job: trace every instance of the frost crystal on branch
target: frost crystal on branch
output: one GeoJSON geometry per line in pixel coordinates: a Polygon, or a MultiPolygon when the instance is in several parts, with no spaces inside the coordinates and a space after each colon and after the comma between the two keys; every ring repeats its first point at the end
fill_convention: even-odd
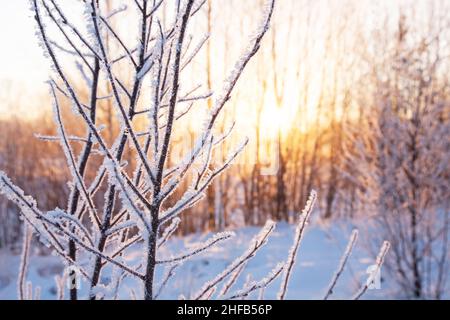
{"type": "Polygon", "coordinates": [[[325,295],[324,300],[328,299],[329,297],[333,292],[333,290],[336,284],[338,279],[342,273],[345,267],[347,261],[350,255],[357,240],[358,236],[358,230],[353,230],[345,251],[340,261],[339,266],[333,277],[327,290],[325,295]]]}
{"type": "Polygon", "coordinates": [[[365,283],[355,295],[354,294],[353,300],[357,300],[361,298],[368,289],[369,287],[376,279],[380,274],[380,270],[383,264],[386,255],[389,250],[390,246],[390,244],[388,241],[384,241],[381,247],[375,262],[375,269],[371,271],[369,277],[365,283]]]}
{"type": "Polygon", "coordinates": [[[215,287],[227,277],[232,274],[235,270],[239,268],[255,255],[260,248],[266,243],[269,236],[275,227],[275,222],[270,220],[269,220],[258,234],[257,236],[253,238],[246,252],[239,257],[235,260],[224,270],[213,279],[205,284],[196,295],[192,298],[196,300],[200,299],[204,299],[205,297],[212,288],[215,287]]]}
{"type": "Polygon", "coordinates": [[[257,282],[253,282],[248,285],[247,288],[241,290],[232,295],[228,298],[226,299],[236,299],[246,297],[251,293],[257,290],[262,290],[265,288],[280,275],[284,267],[284,263],[279,263],[266,277],[261,280],[257,282]]]}
{"type": "Polygon", "coordinates": [[[282,282],[278,296],[280,300],[284,299],[287,292],[289,280],[296,258],[297,253],[305,231],[306,227],[309,222],[309,218],[313,210],[315,203],[317,199],[317,193],[313,190],[311,192],[306,204],[299,218],[300,221],[297,224],[296,230],[294,238],[294,242],[289,252],[284,271],[282,282]]]}

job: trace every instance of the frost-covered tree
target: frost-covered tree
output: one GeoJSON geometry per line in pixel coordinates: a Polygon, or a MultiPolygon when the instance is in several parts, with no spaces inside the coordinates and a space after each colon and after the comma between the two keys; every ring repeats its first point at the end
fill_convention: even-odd
{"type": "MultiPolygon", "coordinates": [[[[217,135],[216,123],[245,67],[258,50],[269,27],[274,8],[274,0],[268,1],[257,29],[245,45],[219,93],[195,93],[199,87],[191,87],[190,79],[185,77],[191,63],[208,39],[208,35],[200,37],[196,45],[191,48],[195,33],[194,24],[205,1],[190,0],[166,2],[154,0],[137,0],[117,8],[106,8],[100,0],[86,0],[75,3],[84,13],[82,24],[72,18],[64,4],[53,0],[30,0],[41,46],[52,67],[53,73],[48,83],[57,135],[45,139],[60,142],[71,177],[68,183],[70,191],[66,207],[45,211],[32,197],[27,195],[4,173],[0,171],[0,192],[18,205],[27,230],[31,230],[66,263],[69,274],[64,275],[70,280],[80,276],[89,289],[87,299],[117,299],[123,278],[132,277],[142,284],[142,290],[134,293],[145,300],[158,299],[181,263],[233,236],[230,232],[219,233],[189,251],[168,257],[161,254],[161,250],[180,225],[181,214],[202,199],[210,183],[227,168],[245,147],[247,140],[232,151],[220,165],[213,165],[214,150],[222,145],[232,130],[217,135]],[[192,104],[212,99],[198,115],[204,117],[202,126],[196,133],[194,143],[173,166],[169,160],[173,155],[174,134],[186,134],[187,129],[179,120],[192,111],[192,104]],[[119,131],[106,130],[98,118],[99,105],[105,100],[119,120],[119,131]],[[71,135],[64,106],[70,106],[79,126],[85,129],[85,137],[71,135]],[[129,36],[131,26],[122,31],[118,26],[135,21],[136,35],[129,36]],[[156,279],[156,268],[167,267],[162,279],[156,279]],[[136,252],[142,253],[137,264],[129,257],[136,252]],[[105,283],[102,278],[107,272],[112,281],[105,283]],[[92,178],[87,174],[88,170],[98,172],[92,178]],[[117,55],[112,43],[122,51],[117,55]]],[[[244,287],[232,292],[232,287],[250,259],[263,247],[275,226],[274,221],[268,221],[244,253],[187,299],[239,299],[259,291],[260,298],[264,298],[264,289],[282,274],[278,298],[285,299],[298,251],[317,196],[313,191],[304,210],[298,217],[294,241],[285,261],[280,263],[264,279],[247,281],[244,287]]],[[[20,297],[33,297],[25,293],[26,273],[30,249],[31,232],[24,233],[23,257],[18,284],[20,297]]],[[[330,296],[357,238],[354,233],[336,274],[332,279],[325,298],[330,296]]],[[[70,288],[70,299],[80,299],[76,284],[70,288]]],[[[376,265],[380,268],[388,246],[384,245],[376,265]]],[[[58,278],[59,297],[64,297],[63,278],[58,278]]],[[[363,286],[356,298],[360,297],[367,288],[363,286]]]]}
{"type": "MultiPolygon", "coordinates": [[[[26,195],[1,172],[1,192],[17,203],[27,224],[31,225],[45,243],[49,244],[68,264],[77,266],[78,256],[86,254],[92,255],[90,268],[79,268],[90,284],[90,298],[96,298],[100,284],[100,275],[106,264],[110,264],[143,281],[145,299],[155,298],[155,269],[158,264],[174,264],[227,238],[230,234],[220,234],[193,253],[189,253],[172,261],[158,261],[157,250],[164,238],[170,236],[178,224],[180,214],[201,199],[210,183],[234,160],[245,145],[245,141],[231,153],[224,163],[216,167],[210,164],[214,149],[227,138],[214,133],[216,121],[246,65],[258,50],[263,37],[268,29],[275,1],[269,1],[259,26],[247,44],[220,92],[215,95],[212,108],[207,112],[193,147],[175,167],[168,167],[171,145],[177,121],[191,110],[189,103],[211,98],[211,93],[194,94],[195,88],[189,88],[189,83],[182,83],[182,75],[206,41],[208,36],[202,36],[195,48],[191,49],[185,44],[189,31],[204,2],[191,0],[166,3],[167,8],[172,5],[171,21],[162,24],[160,12],[164,1],[135,1],[127,6],[120,7],[105,15],[101,2],[94,0],[80,2],[84,12],[84,25],[74,23],[63,5],[53,0],[33,0],[31,4],[41,45],[52,66],[54,73],[48,83],[54,106],[54,117],[58,132],[58,139],[65,154],[72,178],[67,208],[43,212],[32,198],[26,195]],[[108,144],[101,127],[97,125],[97,109],[101,98],[113,101],[114,111],[120,121],[120,130],[112,145],[108,144]],[[68,100],[79,121],[86,129],[86,137],[71,137],[64,123],[62,100],[68,100]],[[121,32],[114,28],[111,19],[139,19],[138,28],[134,43],[130,44],[121,32]],[[122,257],[127,248],[136,243],[141,244],[145,252],[140,271],[124,264],[122,257]],[[74,60],[90,92],[89,97],[83,96],[74,84],[73,70],[66,64],[67,60],[74,60]],[[190,186],[178,200],[165,203],[185,178],[190,180],[190,186]],[[102,157],[94,179],[90,180],[85,177],[87,167],[94,164],[93,157],[102,157]],[[114,40],[122,50],[121,56],[113,56],[106,44],[107,37],[114,40]],[[126,68],[133,74],[131,80],[121,78],[118,71],[126,68]],[[135,165],[124,161],[124,152],[131,152],[135,160],[135,165]],[[94,199],[100,191],[104,192],[104,204],[99,206],[94,199]],[[102,87],[109,87],[111,91],[105,97],[99,96],[102,87]],[[74,140],[84,142],[81,150],[74,147],[74,140]]],[[[77,299],[77,289],[72,288],[70,298],[77,299]]]]}
{"type": "Polygon", "coordinates": [[[448,136],[450,132],[449,111],[449,88],[447,71],[448,61],[447,48],[441,38],[443,29],[433,30],[422,36],[414,32],[405,15],[400,15],[394,41],[390,41],[384,56],[373,59],[372,100],[366,100],[363,120],[354,126],[347,151],[348,163],[347,175],[357,186],[357,197],[362,213],[373,217],[378,236],[391,241],[392,251],[387,260],[387,269],[405,297],[418,299],[427,298],[440,299],[448,289],[449,247],[449,206],[450,194],[448,186],[450,169],[449,144],[448,136]]]}

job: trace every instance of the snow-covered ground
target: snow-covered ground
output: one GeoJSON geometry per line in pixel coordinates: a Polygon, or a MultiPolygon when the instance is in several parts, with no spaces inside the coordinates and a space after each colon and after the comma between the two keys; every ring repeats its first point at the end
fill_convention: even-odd
{"type": "MultiPolygon", "coordinates": [[[[304,236],[294,268],[287,295],[287,299],[321,299],[345,249],[350,232],[349,228],[343,228],[336,223],[332,226],[326,227],[316,225],[309,228],[304,236]]],[[[176,273],[160,296],[164,299],[177,299],[182,295],[187,297],[196,292],[205,281],[211,279],[232,261],[246,250],[252,238],[261,229],[257,227],[245,227],[235,230],[236,236],[202,254],[195,256],[176,269],[176,273]]],[[[253,281],[262,278],[281,261],[286,259],[294,234],[294,226],[283,223],[279,223],[266,244],[248,264],[231,291],[241,289],[250,275],[253,281]]],[[[366,280],[368,275],[366,271],[369,265],[373,264],[375,257],[367,255],[362,242],[358,242],[339,281],[332,298],[337,299],[349,299],[366,280]]],[[[55,276],[62,274],[64,266],[56,256],[39,256],[33,255],[31,261],[27,279],[33,283],[33,287],[41,286],[41,299],[55,299],[56,293],[55,276]]],[[[0,299],[16,299],[17,294],[16,288],[20,257],[0,250],[0,299]]],[[[185,248],[207,239],[213,235],[210,234],[197,234],[181,238],[171,238],[160,257],[176,256],[185,248]]],[[[134,279],[125,278],[118,297],[126,299],[131,297],[131,290],[138,294],[142,288],[134,279]]],[[[387,299],[393,297],[389,292],[388,285],[385,280],[381,285],[381,289],[368,291],[364,298],[369,299],[387,299]]],[[[278,279],[265,290],[265,299],[275,299],[281,280],[278,279]]],[[[139,263],[141,253],[136,249],[128,264],[139,263]]],[[[161,279],[166,270],[162,266],[157,272],[161,279]]],[[[81,292],[86,292],[86,284],[82,283],[81,292]]],[[[104,277],[102,282],[107,283],[109,279],[104,277]]],[[[104,274],[110,274],[109,270],[105,270],[104,274]]],[[[249,298],[256,298],[256,295],[249,298]]]]}

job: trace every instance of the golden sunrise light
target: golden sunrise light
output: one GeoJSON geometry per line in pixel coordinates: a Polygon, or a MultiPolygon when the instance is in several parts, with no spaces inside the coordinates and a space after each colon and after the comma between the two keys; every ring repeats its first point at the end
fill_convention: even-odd
{"type": "Polygon", "coordinates": [[[280,310],[302,315],[302,309],[294,305],[272,304],[271,300],[310,299],[442,300],[450,298],[450,72],[450,0],[5,0],[0,2],[0,277],[0,300],[182,300],[181,304],[163,306],[166,315],[215,319],[220,314],[209,301],[195,306],[191,300],[247,300],[223,305],[222,316],[282,318],[280,310]]]}

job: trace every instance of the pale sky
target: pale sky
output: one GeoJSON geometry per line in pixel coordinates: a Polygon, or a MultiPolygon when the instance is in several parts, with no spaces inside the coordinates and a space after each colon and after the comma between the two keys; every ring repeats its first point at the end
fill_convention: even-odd
{"type": "Polygon", "coordinates": [[[0,78],[2,83],[7,79],[14,79],[14,81],[23,81],[28,86],[33,84],[37,81],[43,82],[46,77],[48,66],[36,41],[34,36],[35,28],[34,19],[32,18],[28,0],[1,0],[0,21],[0,37],[2,45],[0,56],[0,78]]]}
{"type": "MultiPolygon", "coordinates": [[[[41,96],[46,94],[48,89],[45,83],[50,75],[50,64],[48,60],[44,58],[42,49],[38,46],[38,41],[35,35],[36,25],[30,6],[29,0],[0,0],[0,38],[2,46],[0,52],[0,118],[7,114],[16,114],[29,116],[33,116],[37,110],[43,108],[42,106],[36,106],[37,96],[41,96]]],[[[70,6],[69,0],[66,4],[70,6]]]]}
{"type": "MultiPolygon", "coordinates": [[[[0,0],[0,37],[2,46],[0,52],[0,118],[4,112],[11,112],[12,101],[16,102],[13,107],[20,105],[30,115],[33,111],[33,104],[37,100],[32,98],[46,93],[47,88],[44,83],[49,77],[49,63],[43,56],[42,51],[39,47],[35,35],[35,22],[30,11],[28,0],[0,0]],[[15,98],[19,92],[20,97],[15,98]]],[[[315,0],[308,0],[321,4],[320,6],[330,8],[334,5],[342,6],[345,0],[325,0],[321,1],[315,0]]],[[[220,19],[215,19],[215,26],[220,26],[221,23],[228,27],[232,24],[240,24],[242,20],[245,24],[246,20],[239,17],[238,21],[231,21],[230,15],[225,22],[220,19]]],[[[394,11],[387,8],[396,3],[407,2],[412,0],[385,0],[377,3],[387,5],[383,11],[394,11]]],[[[365,17],[365,24],[369,24],[371,18],[378,21],[379,15],[366,12],[365,17]]],[[[239,1],[239,5],[252,7],[252,2],[257,0],[239,1]]],[[[301,20],[301,8],[295,8],[295,18],[301,20]]],[[[291,56],[287,57],[295,67],[295,50],[294,49],[291,56]]],[[[278,1],[278,14],[283,10],[283,0],[278,1]]],[[[215,55],[216,61],[222,64],[224,59],[221,55],[215,55]]],[[[65,5],[77,4],[77,1],[64,0],[65,5]]],[[[357,0],[352,4],[360,4],[365,1],[370,4],[371,0],[357,0]]],[[[220,39],[214,44],[220,46],[224,42],[220,39]]],[[[286,62],[286,57],[281,58],[279,64],[286,62]]],[[[419,3],[425,4],[426,0],[415,0],[419,3]]],[[[212,3],[220,3],[227,0],[218,0],[212,3]]],[[[283,19],[277,20],[287,22],[283,14],[283,19]]],[[[234,7],[233,11],[243,11],[234,7]]],[[[266,48],[271,47],[267,41],[266,48]]],[[[224,6],[219,11],[224,11],[224,6]]],[[[233,5],[231,1],[227,4],[233,5]]],[[[314,17],[316,22],[318,17],[314,17]]],[[[317,29],[322,29],[316,25],[317,29]]]]}
{"type": "Polygon", "coordinates": [[[39,47],[36,39],[34,35],[35,31],[35,22],[29,9],[29,0],[1,0],[0,21],[0,37],[2,45],[0,53],[0,80],[3,85],[5,80],[12,80],[26,86],[29,90],[34,89],[39,91],[39,88],[35,88],[37,82],[41,82],[45,81],[48,75],[48,64],[42,55],[42,51],[39,47]]]}

